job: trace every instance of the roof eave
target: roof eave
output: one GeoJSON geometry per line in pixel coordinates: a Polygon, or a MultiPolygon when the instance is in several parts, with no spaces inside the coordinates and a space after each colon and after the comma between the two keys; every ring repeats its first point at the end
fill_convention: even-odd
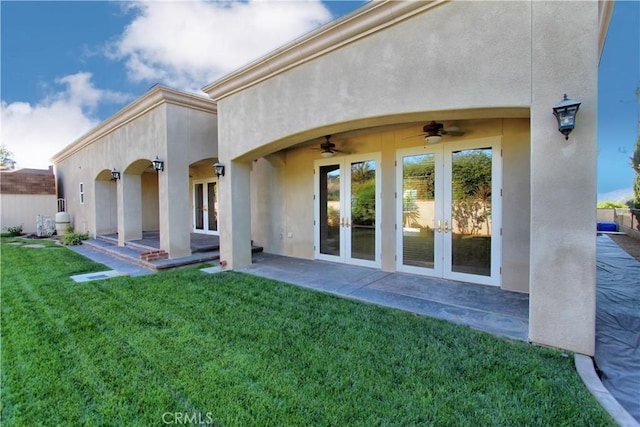
{"type": "Polygon", "coordinates": [[[614,0],[599,0],[599,26],[598,49],[598,60],[601,60],[608,31],[609,25],[613,11],[614,5],[614,0]]]}
{"type": "Polygon", "coordinates": [[[92,143],[135,119],[145,113],[163,103],[169,103],[203,111],[217,115],[217,104],[213,101],[204,97],[168,88],[160,85],[156,85],[147,92],[109,118],[104,121],[54,155],[50,160],[55,164],[67,158],[92,143]]]}

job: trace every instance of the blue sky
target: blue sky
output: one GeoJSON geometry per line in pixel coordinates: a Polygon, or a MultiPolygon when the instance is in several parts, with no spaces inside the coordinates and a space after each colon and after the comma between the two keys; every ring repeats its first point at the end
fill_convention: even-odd
{"type": "MultiPolygon", "coordinates": [[[[72,2],[0,1],[1,58],[2,144],[12,151],[19,167],[46,168],[52,155],[158,83],[184,90],[195,91],[231,71],[295,38],[361,6],[364,1],[302,1],[213,3],[194,0],[177,2],[72,2]]],[[[633,175],[629,162],[638,133],[639,105],[635,91],[640,85],[640,1],[616,1],[600,68],[598,118],[599,155],[598,170],[598,200],[625,198],[631,194],[633,175]]]]}

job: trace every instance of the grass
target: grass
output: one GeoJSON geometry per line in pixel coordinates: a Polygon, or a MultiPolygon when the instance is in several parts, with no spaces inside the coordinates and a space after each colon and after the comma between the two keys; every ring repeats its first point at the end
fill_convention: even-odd
{"type": "Polygon", "coordinates": [[[233,272],[207,275],[194,268],[134,278],[124,277],[81,283],[70,281],[69,275],[105,270],[100,266],[60,246],[37,249],[8,245],[11,239],[2,239],[2,281],[1,416],[3,425],[159,425],[198,421],[215,425],[464,425],[615,425],[582,385],[573,366],[573,359],[557,351],[505,340],[464,327],[233,272]]]}

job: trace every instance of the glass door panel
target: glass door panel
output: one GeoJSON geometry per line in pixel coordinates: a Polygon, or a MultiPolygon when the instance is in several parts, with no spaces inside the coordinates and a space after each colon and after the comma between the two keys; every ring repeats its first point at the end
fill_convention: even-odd
{"type": "Polygon", "coordinates": [[[320,254],[335,256],[341,256],[341,222],[342,218],[341,213],[341,169],[339,164],[332,164],[319,167],[319,250],[320,254]]]}
{"type": "Polygon", "coordinates": [[[379,268],[380,260],[379,209],[380,185],[378,174],[380,162],[378,153],[370,155],[352,155],[339,158],[316,161],[315,226],[315,258],[379,268]]]}
{"type": "Polygon", "coordinates": [[[193,232],[209,234],[218,234],[218,192],[217,180],[210,180],[194,182],[193,187],[193,232]]]}
{"type": "Polygon", "coordinates": [[[435,153],[429,153],[404,156],[402,158],[402,223],[402,265],[433,269],[435,265],[434,260],[435,240],[434,235],[435,213],[435,153]]]}
{"type": "Polygon", "coordinates": [[[499,138],[486,138],[473,141],[443,144],[399,150],[397,156],[397,234],[396,249],[398,270],[408,272],[490,285],[498,285],[500,281],[501,166],[500,143],[499,138]]]}
{"type": "Polygon", "coordinates": [[[451,251],[451,272],[487,276],[491,276],[492,220],[491,211],[492,203],[492,148],[477,148],[451,152],[451,179],[450,183],[451,205],[451,223],[450,227],[451,251]]]}
{"type": "Polygon", "coordinates": [[[207,198],[208,220],[208,229],[211,231],[218,231],[217,210],[217,187],[216,182],[208,182],[207,185],[207,198]]]}
{"type": "Polygon", "coordinates": [[[194,185],[194,203],[195,207],[194,220],[194,226],[196,230],[204,230],[204,203],[203,184],[198,183],[194,185]]]}
{"type": "Polygon", "coordinates": [[[376,254],[376,162],[372,160],[352,162],[350,168],[351,175],[350,178],[350,206],[351,204],[350,214],[351,218],[350,225],[346,224],[350,232],[350,258],[357,259],[374,261],[376,254]]]}

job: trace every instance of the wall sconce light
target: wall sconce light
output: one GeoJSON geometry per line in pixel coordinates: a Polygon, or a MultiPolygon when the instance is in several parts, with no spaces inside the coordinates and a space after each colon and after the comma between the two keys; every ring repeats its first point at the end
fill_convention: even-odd
{"type": "Polygon", "coordinates": [[[221,163],[217,162],[213,164],[213,167],[218,178],[225,175],[225,165],[221,163]]]}
{"type": "Polygon", "coordinates": [[[577,112],[581,103],[575,100],[569,99],[565,93],[564,98],[557,104],[553,108],[553,113],[558,122],[558,130],[564,135],[566,140],[568,140],[568,136],[575,127],[575,120],[577,112]]]}
{"type": "Polygon", "coordinates": [[[121,179],[121,175],[119,171],[118,171],[114,168],[111,172],[112,180],[117,180],[121,179]]]}
{"type": "Polygon", "coordinates": [[[160,160],[157,155],[152,161],[154,170],[158,173],[160,171],[164,171],[164,161],[160,160]]]}

